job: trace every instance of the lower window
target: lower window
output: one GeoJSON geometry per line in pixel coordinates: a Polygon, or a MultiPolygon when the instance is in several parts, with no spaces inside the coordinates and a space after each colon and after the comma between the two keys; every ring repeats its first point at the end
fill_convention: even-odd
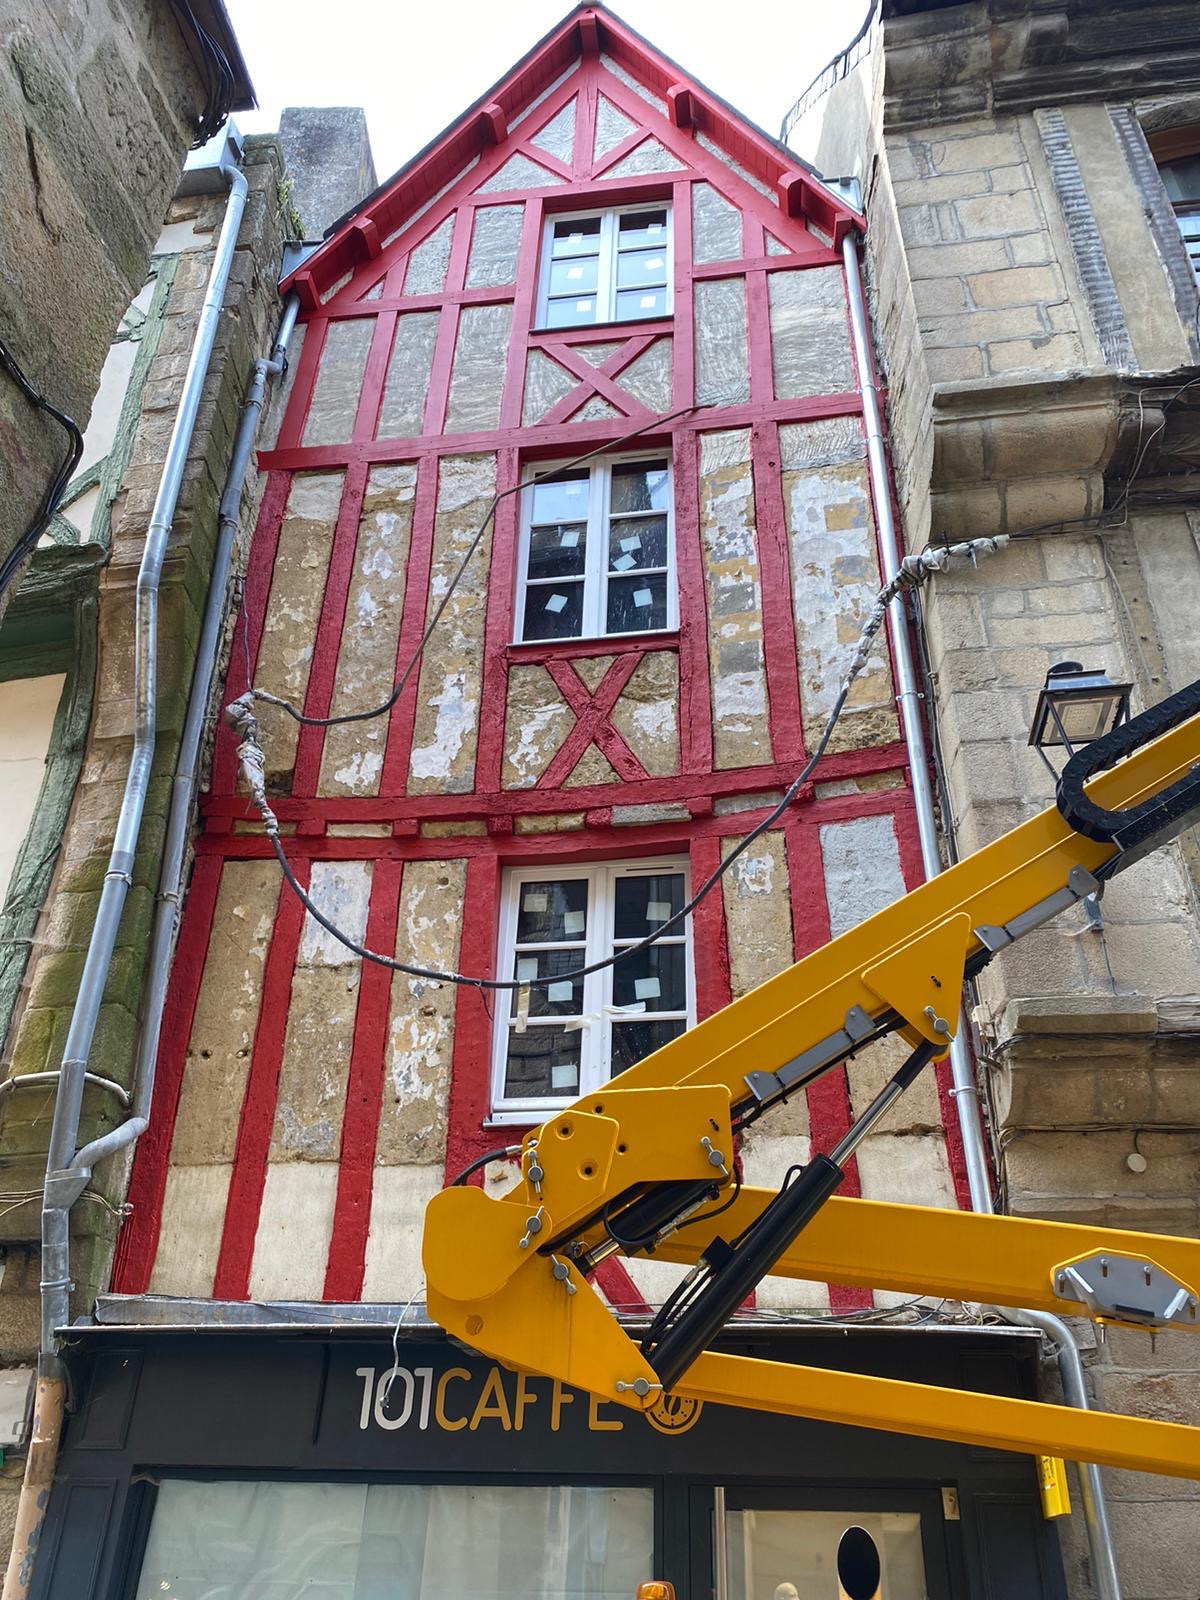
{"type": "Polygon", "coordinates": [[[549,984],[505,993],[497,1015],[493,1092],[493,1112],[514,1121],[537,1115],[591,1091],[681,1034],[695,1017],[689,924],[681,925],[649,948],[585,978],[566,976],[638,943],[681,909],[688,896],[686,861],[671,859],[564,868],[552,874],[536,868],[512,870],[506,878],[498,971],[515,979],[552,978],[549,984]]]}
{"type": "Polygon", "coordinates": [[[639,1487],[434,1485],[165,1480],[158,1492],[135,1600],[325,1600],[593,1600],[628,1600],[653,1566],[653,1490],[639,1487]]]}

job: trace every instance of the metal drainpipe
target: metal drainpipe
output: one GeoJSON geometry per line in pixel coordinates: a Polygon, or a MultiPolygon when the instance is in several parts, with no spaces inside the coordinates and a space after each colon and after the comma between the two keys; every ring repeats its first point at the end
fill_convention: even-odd
{"type": "Polygon", "coordinates": [[[147,1129],[153,1092],[154,1074],[174,938],[177,928],[182,876],[209,697],[226,616],[226,591],[239,524],[241,495],[266,394],[267,380],[285,371],[287,350],[300,306],[294,294],[286,302],[271,357],[256,359],[219,506],[218,536],[172,790],[146,974],[141,1027],[138,1038],[131,1117],[78,1151],[71,1166],[89,1173],[96,1163],[135,1142],[147,1129]]]}
{"type": "MultiPolygon", "coordinates": [[[[891,493],[856,233],[851,229],[842,242],[853,340],[862,396],[870,477],[885,581],[895,576],[903,553],[892,513],[891,493]]],[[[888,622],[902,727],[908,757],[924,872],[929,879],[942,871],[920,692],[902,596],[889,605],[888,622]]],[[[994,1210],[990,1174],[981,1117],[979,1091],[960,1013],[959,1024],[950,1051],[952,1090],[963,1145],[972,1210],[990,1215],[994,1210]]],[[[1098,1466],[1080,1463],[1081,1492],[1095,1587],[1100,1600],[1122,1600],[1103,1483],[1098,1466]]],[[[1081,1358],[1069,1325],[1053,1314],[997,1307],[1007,1320],[1042,1331],[1056,1346],[1061,1381],[1067,1403],[1079,1409],[1090,1409],[1081,1358]]]]}
{"type": "Polygon", "coordinates": [[[248,193],[248,181],[234,163],[223,160],[221,170],[229,185],[229,196],[135,585],[134,739],[115,836],[65,1045],[52,1121],[42,1208],[41,1314],[37,1385],[29,1456],[17,1510],[12,1553],[4,1582],[3,1600],[18,1600],[27,1595],[54,1470],[65,1403],[65,1374],[55,1346],[55,1331],[68,1322],[70,1293],[69,1212],[92,1176],[76,1147],[88,1063],[125,902],[130,887],[156,743],[157,628],[159,582],[248,193]]]}

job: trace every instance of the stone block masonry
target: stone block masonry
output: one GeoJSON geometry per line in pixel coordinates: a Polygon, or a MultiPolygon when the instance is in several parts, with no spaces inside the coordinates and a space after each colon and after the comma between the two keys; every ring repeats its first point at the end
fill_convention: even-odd
{"type": "MultiPolygon", "coordinates": [[[[1191,512],[1125,510],[1126,476],[1144,441],[1142,374],[1173,392],[1195,376],[1195,287],[1143,128],[1176,129],[1195,121],[1195,8],[1174,3],[1146,11],[1114,3],[1049,13],[1033,4],[990,4],[940,11],[925,4],[881,23],[871,60],[826,95],[821,133],[795,145],[823,169],[864,173],[874,324],[884,371],[899,501],[908,548],[995,532],[1016,536],[999,559],[935,579],[922,600],[952,828],[965,856],[1052,803],[1054,782],[1026,741],[1036,695],[1052,663],[1073,658],[1135,683],[1135,711],[1200,676],[1195,624],[1200,568],[1191,512]]],[[[988,1090],[1002,1206],[1016,1214],[1192,1235],[1200,1228],[1200,1071],[1197,1067],[1200,964],[1197,912],[1200,853],[1187,837],[1107,885],[1099,930],[1079,911],[1061,916],[993,962],[978,980],[979,1068],[988,1090]]],[[[1118,1567],[1126,1600],[1194,1600],[1200,1520],[1192,1484],[1115,1471],[1106,1475],[1118,1567]]],[[[1077,1328],[1097,1405],[1192,1424],[1200,1419],[1195,1339],[1110,1331],[1106,1345],[1088,1323],[1077,1328]]],[[[1096,1592],[1079,1512],[1059,1525],[1070,1595],[1080,1600],[1096,1592]]]]}
{"type": "MultiPolygon", "coordinates": [[[[204,90],[171,7],[156,0],[76,0],[69,8],[6,7],[0,17],[0,213],[4,218],[4,266],[0,276],[0,333],[36,388],[84,427],[118,319],[143,284],[148,260],[186,153],[204,90]]],[[[0,554],[7,552],[29,524],[64,453],[64,431],[32,408],[6,375],[0,377],[0,554]]]]}
{"type": "Polygon", "coordinates": [[[1037,132],[1026,120],[1008,116],[896,134],[888,142],[889,159],[915,175],[893,183],[902,243],[907,260],[929,376],[934,383],[1020,372],[1059,372],[1085,364],[1094,348],[1075,308],[1078,293],[1069,256],[1061,260],[1050,213],[1039,187],[1037,132]]]}

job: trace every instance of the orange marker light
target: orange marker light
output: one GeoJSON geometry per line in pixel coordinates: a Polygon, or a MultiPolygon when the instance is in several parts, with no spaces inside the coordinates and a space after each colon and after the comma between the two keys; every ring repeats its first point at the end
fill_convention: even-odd
{"type": "Polygon", "coordinates": [[[672,1583],[653,1579],[639,1584],[636,1591],[636,1600],[675,1600],[675,1591],[672,1583]]]}

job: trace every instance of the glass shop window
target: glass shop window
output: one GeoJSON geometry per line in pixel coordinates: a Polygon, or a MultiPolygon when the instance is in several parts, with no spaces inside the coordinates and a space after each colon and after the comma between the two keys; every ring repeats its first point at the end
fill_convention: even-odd
{"type": "MultiPolygon", "coordinates": [[[[1194,272],[1200,282],[1200,148],[1194,153],[1159,164],[1159,171],[1172,206],[1194,272]]],[[[1196,141],[1200,145],[1200,132],[1196,141]]]]}
{"type": "Polygon", "coordinates": [[[672,258],[670,208],[666,206],[618,208],[579,215],[549,217],[545,229],[537,327],[549,329],[663,318],[671,313],[672,258]]]}
{"type": "Polygon", "coordinates": [[[537,1117],[596,1088],[684,1032],[695,1016],[690,921],[645,950],[585,978],[563,976],[639,942],[680,910],[688,897],[688,872],[684,860],[643,861],[571,867],[552,874],[537,868],[513,870],[506,877],[498,971],[516,979],[553,978],[549,985],[508,992],[497,1018],[493,1088],[493,1111],[511,1122],[537,1117]]]}
{"type": "Polygon", "coordinates": [[[670,461],[662,457],[617,458],[558,473],[534,469],[522,499],[523,507],[516,639],[520,642],[589,638],[660,631],[677,627],[670,461]]]}
{"type": "Polygon", "coordinates": [[[302,1594],[341,1600],[568,1600],[628,1600],[653,1564],[653,1490],[588,1486],[491,1486],[164,1480],[159,1487],[135,1600],[291,1600],[302,1594]]]}
{"type": "Polygon", "coordinates": [[[845,1594],[837,1579],[837,1549],[846,1527],[863,1526],[873,1539],[880,1558],[880,1600],[927,1600],[931,1593],[925,1570],[920,1513],[907,1511],[861,1511],[731,1509],[725,1513],[726,1591],[731,1596],[744,1596],[748,1600],[837,1600],[845,1594]]]}

